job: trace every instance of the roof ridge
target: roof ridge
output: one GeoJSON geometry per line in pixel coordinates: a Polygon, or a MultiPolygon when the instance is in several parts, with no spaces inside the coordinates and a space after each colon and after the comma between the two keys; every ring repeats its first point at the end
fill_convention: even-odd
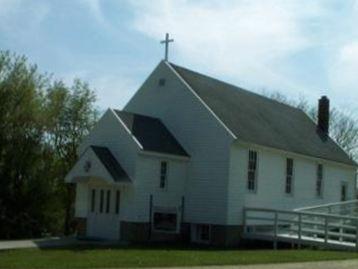
{"type": "MultiPolygon", "coordinates": [[[[215,81],[224,84],[235,88],[244,92],[248,94],[254,95],[267,101],[272,102],[279,104],[283,106],[289,107],[289,108],[298,110],[306,114],[303,110],[297,107],[287,104],[271,98],[255,92],[246,89],[236,85],[217,78],[211,76],[206,74],[201,73],[185,67],[181,66],[178,65],[171,62],[167,62],[174,68],[179,68],[192,73],[215,81]]],[[[226,90],[230,91],[233,89],[227,89],[226,90]]]]}
{"type": "Polygon", "coordinates": [[[345,164],[352,166],[356,164],[348,154],[329,136],[328,139],[324,139],[318,134],[315,122],[301,109],[281,102],[226,82],[171,63],[167,63],[192,89],[199,97],[202,101],[227,128],[239,139],[246,142],[278,149],[290,152],[296,153],[345,164]]]}

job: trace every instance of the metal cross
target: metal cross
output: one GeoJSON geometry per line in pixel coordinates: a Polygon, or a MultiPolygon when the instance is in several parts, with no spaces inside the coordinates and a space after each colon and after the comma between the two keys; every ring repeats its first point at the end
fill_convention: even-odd
{"type": "Polygon", "coordinates": [[[164,44],[165,44],[165,61],[168,61],[168,50],[169,44],[170,42],[174,42],[174,39],[169,39],[169,35],[170,34],[166,33],[165,40],[163,40],[159,43],[164,44]]]}

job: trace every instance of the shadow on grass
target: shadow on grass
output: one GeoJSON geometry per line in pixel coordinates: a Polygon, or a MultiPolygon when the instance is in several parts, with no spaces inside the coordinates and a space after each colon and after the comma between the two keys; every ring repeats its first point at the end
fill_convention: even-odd
{"type": "MultiPolygon", "coordinates": [[[[273,250],[272,243],[264,241],[243,241],[240,245],[233,247],[221,247],[195,244],[191,243],[173,242],[170,243],[166,242],[160,242],[136,243],[111,242],[100,240],[96,241],[92,240],[79,240],[77,244],[75,244],[64,246],[44,246],[38,245],[38,248],[45,251],[54,249],[59,250],[65,250],[77,252],[93,250],[106,250],[110,249],[115,250],[142,250],[140,251],[162,250],[171,251],[169,250],[178,251],[186,251],[190,250],[195,251],[223,251],[246,250],[273,250]]],[[[287,244],[279,244],[279,249],[291,249],[291,245],[287,244]]]]}

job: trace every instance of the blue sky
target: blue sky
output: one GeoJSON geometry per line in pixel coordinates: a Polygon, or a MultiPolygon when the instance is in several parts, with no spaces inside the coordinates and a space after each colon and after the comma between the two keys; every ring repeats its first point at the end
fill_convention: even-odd
{"type": "Polygon", "coordinates": [[[99,106],[104,109],[108,107],[122,108],[161,59],[164,53],[164,47],[158,43],[168,31],[175,40],[170,49],[170,61],[257,92],[268,91],[279,91],[293,98],[304,96],[313,103],[323,94],[329,95],[333,105],[345,109],[353,110],[358,108],[358,0],[248,0],[227,1],[209,0],[190,1],[182,0],[173,1],[163,0],[153,1],[133,0],[0,0],[0,49],[7,49],[27,56],[31,62],[38,64],[41,71],[53,73],[54,77],[63,79],[69,83],[76,76],[88,82],[97,92],[99,106]]]}

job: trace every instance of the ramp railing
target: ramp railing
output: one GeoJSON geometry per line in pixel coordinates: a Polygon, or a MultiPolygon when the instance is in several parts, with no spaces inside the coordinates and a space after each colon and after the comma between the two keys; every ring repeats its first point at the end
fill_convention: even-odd
{"type": "Polygon", "coordinates": [[[341,215],[355,216],[358,217],[358,200],[352,200],[348,201],[319,205],[319,206],[304,207],[296,209],[294,210],[296,211],[313,212],[330,214],[341,215]]]}
{"type": "Polygon", "coordinates": [[[244,222],[244,237],[250,239],[257,239],[273,241],[276,248],[278,241],[296,243],[299,245],[314,245],[323,246],[327,248],[337,248],[358,250],[358,217],[338,215],[316,212],[279,210],[260,208],[244,208],[243,218],[244,222]]]}

